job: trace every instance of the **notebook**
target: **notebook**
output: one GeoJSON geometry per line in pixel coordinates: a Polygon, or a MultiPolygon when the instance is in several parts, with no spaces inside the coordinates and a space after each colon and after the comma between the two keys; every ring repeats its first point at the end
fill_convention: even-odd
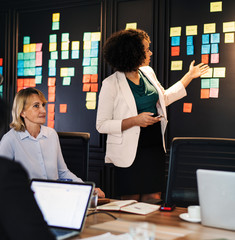
{"type": "Polygon", "coordinates": [[[231,230],[235,230],[235,172],[231,172],[210,170],[206,170],[199,169],[197,172],[198,192],[199,196],[199,201],[201,208],[201,223],[207,226],[221,228],[231,230]]]}
{"type": "Polygon", "coordinates": [[[93,192],[94,184],[92,183],[63,182],[58,181],[37,179],[33,179],[31,182],[31,189],[33,190],[36,201],[42,213],[44,218],[52,232],[58,240],[66,239],[72,236],[78,235],[82,230],[85,220],[91,197],[93,192]]]}

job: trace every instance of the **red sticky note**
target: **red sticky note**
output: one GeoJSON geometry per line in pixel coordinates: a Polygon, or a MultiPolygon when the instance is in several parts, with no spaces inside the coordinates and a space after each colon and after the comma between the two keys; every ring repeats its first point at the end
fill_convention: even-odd
{"type": "Polygon", "coordinates": [[[209,62],[209,54],[202,54],[201,57],[201,62],[205,64],[208,64],[209,62]]]}
{"type": "Polygon", "coordinates": [[[91,83],[91,87],[90,91],[93,92],[98,92],[98,83],[93,83],[92,85],[91,83]]]}
{"type": "Polygon", "coordinates": [[[201,97],[200,95],[201,99],[208,99],[210,95],[210,89],[201,89],[201,97]]]}
{"type": "Polygon", "coordinates": [[[85,83],[89,83],[91,79],[91,75],[90,74],[86,74],[84,75],[83,76],[83,81],[81,82],[85,83]]]}
{"type": "Polygon", "coordinates": [[[24,79],[24,87],[29,87],[30,85],[30,79],[24,79]]]}
{"type": "Polygon", "coordinates": [[[178,46],[173,46],[175,47],[171,47],[171,56],[179,56],[180,54],[180,47],[178,46]]]}
{"type": "Polygon", "coordinates": [[[36,87],[35,78],[31,78],[30,80],[29,78],[30,84],[29,86],[32,87],[36,87]]]}
{"type": "Polygon", "coordinates": [[[48,102],[55,102],[55,94],[51,93],[48,93],[48,102]]]}
{"type": "Polygon", "coordinates": [[[49,113],[54,113],[55,109],[55,104],[48,104],[47,107],[49,113]]]}
{"type": "Polygon", "coordinates": [[[219,63],[219,53],[214,53],[216,54],[211,54],[211,63],[219,63]]]}
{"type": "Polygon", "coordinates": [[[3,66],[3,58],[0,58],[0,66],[3,66]]]}
{"type": "Polygon", "coordinates": [[[89,92],[90,90],[91,84],[87,83],[84,83],[83,86],[83,91],[85,92],[89,92]]]}
{"type": "Polygon", "coordinates": [[[17,86],[19,87],[23,87],[24,85],[24,79],[17,79],[17,86]]]}
{"type": "Polygon", "coordinates": [[[47,122],[47,126],[51,128],[54,128],[54,121],[52,121],[48,120],[47,122]]]}
{"type": "Polygon", "coordinates": [[[48,88],[48,93],[51,94],[55,94],[56,87],[55,86],[51,86],[49,87],[48,88]]]}
{"type": "Polygon", "coordinates": [[[48,86],[55,86],[56,78],[55,77],[51,78],[52,77],[48,78],[48,86]]]}
{"type": "Polygon", "coordinates": [[[49,122],[50,121],[54,121],[54,117],[55,113],[53,112],[48,112],[47,117],[49,122]]]}
{"type": "Polygon", "coordinates": [[[60,113],[66,113],[67,111],[67,104],[60,104],[60,113]]]}
{"type": "Polygon", "coordinates": [[[91,77],[91,82],[93,83],[97,83],[98,81],[98,74],[92,74],[91,77]]]}
{"type": "Polygon", "coordinates": [[[184,103],[183,106],[183,112],[187,113],[191,113],[192,111],[192,103],[184,103]]]}

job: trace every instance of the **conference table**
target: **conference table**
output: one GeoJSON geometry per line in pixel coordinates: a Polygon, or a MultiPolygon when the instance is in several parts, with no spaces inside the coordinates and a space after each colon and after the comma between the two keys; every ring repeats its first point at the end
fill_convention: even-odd
{"type": "MultiPolygon", "coordinates": [[[[104,211],[99,211],[99,213],[88,216],[86,220],[84,228],[82,232],[79,236],[73,237],[72,240],[82,239],[88,237],[100,235],[109,232],[113,234],[120,234],[128,232],[130,226],[135,222],[147,222],[152,223],[156,225],[156,240],[223,240],[235,240],[235,231],[233,231],[215,228],[203,226],[201,223],[193,223],[182,220],[179,216],[182,213],[186,213],[188,209],[182,208],[176,208],[171,212],[166,212],[156,211],[145,216],[128,213],[109,211],[109,213],[119,219],[115,220],[110,216],[104,213],[104,211]]],[[[88,214],[92,212],[89,210],[88,214]]]]}

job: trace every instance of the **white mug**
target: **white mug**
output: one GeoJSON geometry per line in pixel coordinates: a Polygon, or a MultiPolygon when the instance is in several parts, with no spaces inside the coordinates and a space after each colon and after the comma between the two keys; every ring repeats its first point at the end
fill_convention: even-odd
{"type": "Polygon", "coordinates": [[[196,205],[193,205],[188,207],[188,212],[189,218],[194,219],[201,219],[200,206],[196,205]]]}

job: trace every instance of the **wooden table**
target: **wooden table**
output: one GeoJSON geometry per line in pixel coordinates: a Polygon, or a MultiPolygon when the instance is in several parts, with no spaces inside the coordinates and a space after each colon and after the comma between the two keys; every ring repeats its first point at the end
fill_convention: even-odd
{"type": "MultiPolygon", "coordinates": [[[[169,229],[169,233],[176,230],[183,231],[188,233],[183,236],[179,236],[173,235],[171,239],[181,240],[202,240],[200,239],[208,240],[212,240],[216,239],[217,240],[222,239],[231,240],[235,240],[235,231],[231,231],[220,229],[207,227],[203,226],[199,223],[191,223],[184,221],[179,218],[179,214],[187,212],[185,208],[177,208],[172,212],[163,212],[157,211],[148,215],[144,216],[132,214],[117,212],[108,212],[117,217],[129,221],[145,221],[156,224],[158,229],[164,228],[169,229]]],[[[98,235],[108,232],[108,230],[101,230],[90,227],[95,224],[102,223],[109,221],[113,221],[113,218],[105,214],[99,214],[92,215],[87,217],[85,225],[83,232],[78,236],[71,239],[75,240],[98,235]]],[[[156,237],[156,240],[165,239],[169,239],[171,238],[165,238],[160,235],[156,237]]],[[[119,232],[111,231],[114,234],[122,234],[119,232]]]]}

